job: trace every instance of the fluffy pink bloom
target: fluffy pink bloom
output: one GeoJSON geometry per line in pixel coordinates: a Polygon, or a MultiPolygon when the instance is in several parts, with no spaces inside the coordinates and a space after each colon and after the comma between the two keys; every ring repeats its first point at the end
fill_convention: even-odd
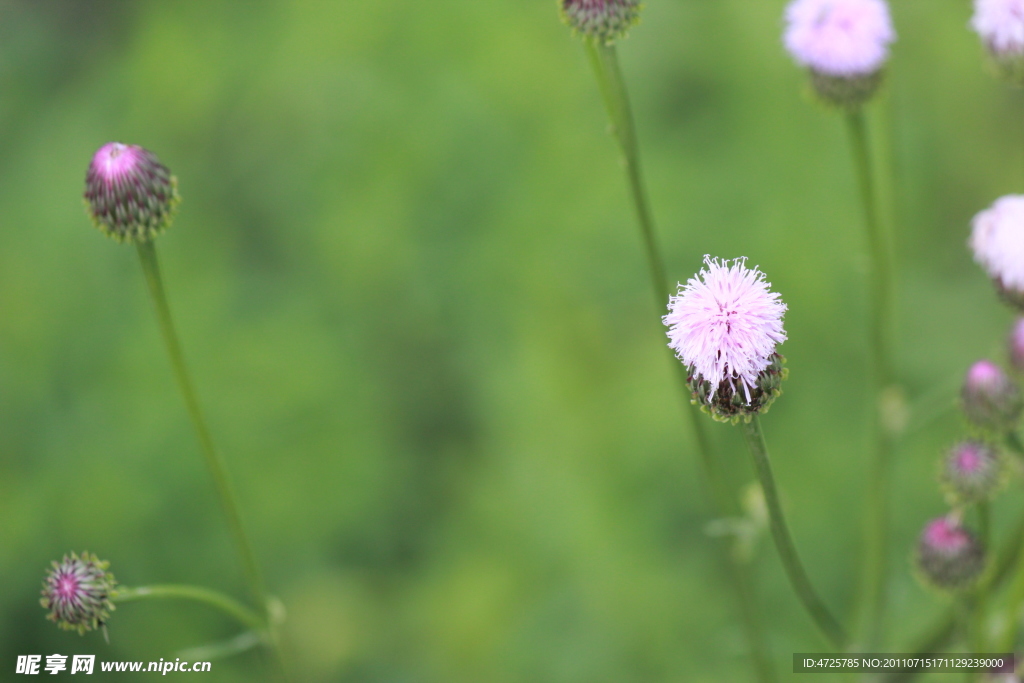
{"type": "Polygon", "coordinates": [[[974,253],[974,258],[1001,287],[1014,292],[1024,292],[1024,195],[1008,195],[999,199],[988,209],[976,215],[972,223],[972,231],[969,244],[974,253]]]}
{"type": "Polygon", "coordinates": [[[971,20],[971,26],[979,35],[992,53],[1000,57],[1024,55],[1024,0],[974,0],[974,14],[971,20]]]}
{"type": "Polygon", "coordinates": [[[838,77],[851,78],[869,75],[880,70],[888,56],[888,46],[897,38],[891,22],[888,6],[884,0],[795,0],[786,8],[784,42],[787,49],[798,63],[818,73],[838,77]]]}
{"type": "Polygon", "coordinates": [[[720,260],[705,256],[705,267],[670,299],[669,313],[662,319],[669,328],[670,345],[682,362],[691,368],[691,372],[710,384],[713,398],[722,382],[728,382],[738,393],[737,380],[742,384],[747,403],[751,403],[751,392],[757,385],[758,375],[768,368],[777,345],[787,339],[782,324],[782,318],[787,308],[777,293],[771,292],[763,274],[758,268],[746,268],[746,259],[720,260]]]}

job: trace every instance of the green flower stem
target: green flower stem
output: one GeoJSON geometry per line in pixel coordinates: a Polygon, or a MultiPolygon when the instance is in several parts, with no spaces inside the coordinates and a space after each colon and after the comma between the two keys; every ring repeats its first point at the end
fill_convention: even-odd
{"type": "MultiPolygon", "coordinates": [[[[671,292],[659,248],[641,169],[637,137],[627,91],[614,46],[586,39],[585,44],[612,127],[612,131],[621,149],[631,197],[645,251],[657,311],[665,311],[671,292]]],[[[754,667],[760,682],[776,681],[758,612],[749,568],[728,552],[731,569],[731,577],[738,596],[746,636],[750,644],[754,667]]],[[[693,406],[686,411],[716,511],[720,516],[726,516],[731,508],[729,494],[713,460],[710,442],[698,408],[693,406]]],[[[668,350],[684,400],[689,404],[691,392],[688,386],[686,370],[668,350]]]]}
{"type": "Polygon", "coordinates": [[[743,423],[742,428],[765,498],[769,513],[771,530],[777,550],[791,584],[803,605],[825,637],[838,650],[843,650],[848,644],[848,638],[843,628],[832,615],[814,590],[796,550],[783,514],[773,475],[768,452],[758,416],[754,415],[750,421],[743,423]]]}
{"type": "Polygon", "coordinates": [[[223,461],[215,448],[188,371],[180,344],[178,340],[161,276],[155,246],[151,240],[136,244],[145,277],[156,311],[161,332],[165,342],[175,376],[197,435],[207,467],[212,478],[241,559],[251,594],[263,613],[267,611],[267,597],[261,573],[242,523],[238,504],[223,461]]]}
{"type": "Polygon", "coordinates": [[[159,324],[175,376],[197,435],[208,470],[212,478],[238,552],[240,556],[249,590],[261,614],[261,627],[267,632],[269,645],[273,648],[283,679],[289,679],[285,658],[270,611],[270,605],[260,569],[243,526],[238,504],[224,463],[215,448],[187,368],[182,350],[175,330],[161,276],[155,246],[152,241],[137,243],[138,252],[145,277],[156,311],[159,324]]]}
{"type": "Polygon", "coordinates": [[[860,591],[860,631],[868,650],[880,638],[884,599],[884,585],[889,518],[890,467],[893,449],[893,436],[886,428],[882,411],[882,398],[894,381],[889,344],[892,314],[893,269],[885,233],[878,214],[875,185],[865,119],[861,109],[847,113],[847,125],[865,222],[870,259],[868,278],[870,294],[869,343],[871,386],[871,412],[873,456],[869,465],[865,505],[864,550],[860,591]]]}
{"type": "Polygon", "coordinates": [[[134,588],[117,588],[111,598],[114,603],[130,602],[145,599],[180,599],[203,603],[221,611],[251,630],[265,634],[267,626],[263,616],[232,598],[223,594],[203,587],[187,585],[154,585],[134,588]]]}

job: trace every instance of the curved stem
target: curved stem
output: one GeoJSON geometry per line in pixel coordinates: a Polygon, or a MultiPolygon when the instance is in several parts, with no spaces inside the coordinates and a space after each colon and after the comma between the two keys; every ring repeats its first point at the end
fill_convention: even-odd
{"type": "Polygon", "coordinates": [[[111,598],[114,603],[130,602],[145,599],[183,599],[205,604],[221,611],[235,619],[248,628],[261,633],[266,632],[267,626],[262,616],[234,599],[221,593],[203,587],[187,585],[171,585],[167,584],[130,588],[118,588],[111,598]]]}
{"type": "Polygon", "coordinates": [[[873,456],[869,466],[865,507],[864,554],[860,586],[861,630],[868,650],[880,637],[883,608],[889,514],[890,463],[893,449],[893,438],[886,428],[882,411],[882,400],[884,393],[894,381],[888,340],[891,329],[893,270],[885,233],[878,214],[875,186],[865,120],[862,110],[858,109],[847,113],[847,123],[852,153],[864,215],[870,259],[868,276],[870,295],[869,334],[870,373],[872,378],[870,415],[873,435],[873,456]]]}
{"type": "Polygon", "coordinates": [[[743,424],[743,432],[755,466],[764,494],[769,513],[771,529],[777,550],[791,584],[800,600],[818,627],[836,649],[842,650],[849,643],[844,629],[832,615],[814,590],[796,550],[782,510],[773,475],[768,452],[758,416],[754,415],[750,421],[743,424]]]}
{"type": "MultiPolygon", "coordinates": [[[[657,311],[664,311],[671,293],[656,235],[653,219],[642,176],[636,132],[627,91],[614,46],[587,40],[585,46],[617,141],[621,150],[632,202],[643,243],[657,311]]],[[[749,569],[727,552],[732,570],[730,574],[738,597],[746,636],[750,643],[754,668],[759,680],[765,683],[776,680],[769,656],[763,629],[758,616],[753,584],[749,569]]],[[[716,512],[724,517],[730,509],[730,497],[722,477],[718,474],[706,428],[696,405],[686,411],[716,512]]],[[[666,345],[684,401],[690,403],[691,391],[688,385],[686,368],[680,365],[666,345]]]]}
{"type": "Polygon", "coordinates": [[[267,599],[261,573],[243,526],[237,502],[224,462],[215,448],[188,371],[180,344],[178,340],[161,276],[155,246],[151,240],[137,245],[144,274],[156,311],[162,335],[164,339],[174,373],[199,441],[208,470],[212,478],[240,556],[252,596],[262,611],[266,610],[267,599]]]}
{"type": "Polygon", "coordinates": [[[136,244],[146,282],[155,307],[160,328],[176,379],[198,438],[207,468],[213,480],[224,513],[242,563],[249,590],[262,615],[262,622],[286,679],[284,657],[269,610],[269,604],[263,578],[243,525],[237,501],[224,463],[215,448],[194,388],[175,329],[161,275],[155,246],[151,240],[136,244]]]}

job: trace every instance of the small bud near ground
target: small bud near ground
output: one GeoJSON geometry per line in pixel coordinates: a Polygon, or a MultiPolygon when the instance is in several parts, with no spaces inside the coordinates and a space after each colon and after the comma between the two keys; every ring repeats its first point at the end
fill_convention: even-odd
{"type": "Polygon", "coordinates": [[[970,422],[981,429],[992,431],[1000,435],[1015,428],[1019,422],[1024,405],[1020,391],[1016,385],[999,366],[989,360],[980,360],[972,365],[967,372],[961,394],[963,411],[970,422]]]}
{"type": "Polygon", "coordinates": [[[84,197],[88,214],[96,227],[116,241],[134,243],[152,240],[170,225],[179,202],[176,179],[152,152],[138,146],[112,142],[102,146],[94,155],[87,172],[84,197]]]}
{"type": "Polygon", "coordinates": [[[973,503],[989,499],[1000,487],[1004,480],[1004,469],[1002,460],[998,451],[986,443],[975,440],[967,440],[954,445],[943,459],[940,480],[946,490],[952,504],[962,504],[973,503]]]}
{"type": "Polygon", "coordinates": [[[985,555],[984,549],[972,533],[961,525],[960,521],[950,517],[941,517],[928,523],[920,536],[917,548],[916,563],[922,578],[929,584],[937,588],[949,590],[967,587],[979,576],[984,566],[985,555]]]}
{"type": "Polygon", "coordinates": [[[808,69],[811,85],[818,96],[826,103],[848,109],[856,109],[870,99],[882,82],[882,70],[889,54],[889,46],[896,38],[886,0],[795,0],[786,7],[784,42],[786,48],[797,63],[808,69]]]}
{"type": "Polygon", "coordinates": [[[77,630],[79,634],[102,627],[115,607],[111,600],[116,584],[114,577],[107,569],[110,564],[85,551],[80,557],[73,552],[65,556],[60,563],[54,561],[43,584],[41,605],[49,611],[47,618],[66,630],[77,630]]]}
{"type": "Polygon", "coordinates": [[[603,44],[610,44],[626,36],[630,28],[638,23],[642,4],[639,0],[559,0],[562,19],[577,34],[584,38],[603,44]]]}

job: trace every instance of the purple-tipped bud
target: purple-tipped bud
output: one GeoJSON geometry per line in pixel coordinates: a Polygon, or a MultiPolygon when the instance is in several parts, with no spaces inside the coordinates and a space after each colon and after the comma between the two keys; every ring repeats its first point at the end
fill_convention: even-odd
{"type": "Polygon", "coordinates": [[[1008,339],[1008,355],[1012,369],[1018,373],[1024,374],[1024,318],[1019,318],[1013,326],[1008,339]]]}
{"type": "Polygon", "coordinates": [[[1003,481],[1003,464],[998,452],[992,447],[982,442],[970,440],[956,444],[949,452],[943,461],[941,480],[948,493],[952,503],[972,503],[990,498],[998,489],[1003,481]]]}
{"type": "Polygon", "coordinates": [[[917,566],[922,576],[929,584],[942,589],[954,589],[966,587],[979,576],[984,566],[985,555],[984,549],[974,536],[956,520],[949,517],[944,517],[933,520],[927,524],[920,537],[917,550],[917,566]]]}
{"type": "Polygon", "coordinates": [[[1019,421],[1024,404],[1019,389],[999,366],[989,360],[981,360],[972,365],[968,370],[962,390],[962,406],[965,414],[972,423],[979,427],[1001,433],[1014,428],[1019,421]]]}
{"type": "Polygon", "coordinates": [[[151,240],[170,225],[179,202],[176,179],[152,152],[138,146],[111,142],[99,148],[88,167],[84,196],[88,213],[95,226],[118,242],[143,242],[151,240]]]}
{"type": "Polygon", "coordinates": [[[629,29],[638,23],[640,11],[642,7],[640,0],[559,0],[562,19],[576,33],[587,39],[604,44],[611,44],[626,35],[629,29]]]}
{"type": "Polygon", "coordinates": [[[104,625],[115,607],[111,600],[116,584],[114,577],[107,569],[110,564],[85,551],[79,558],[73,551],[70,556],[66,555],[60,563],[54,562],[43,584],[41,603],[43,607],[49,610],[48,619],[57,623],[60,628],[67,630],[76,630],[81,634],[104,625]]]}

